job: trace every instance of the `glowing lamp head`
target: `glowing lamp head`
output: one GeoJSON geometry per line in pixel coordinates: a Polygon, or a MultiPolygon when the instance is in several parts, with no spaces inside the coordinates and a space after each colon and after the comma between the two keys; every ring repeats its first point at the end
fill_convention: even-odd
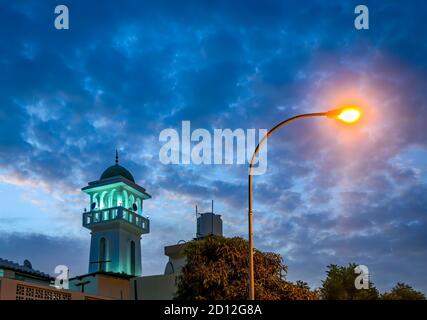
{"type": "Polygon", "coordinates": [[[354,123],[359,120],[361,116],[361,112],[359,109],[351,107],[345,107],[347,108],[343,108],[335,110],[330,111],[326,114],[330,117],[332,117],[340,120],[347,123],[354,123]]]}

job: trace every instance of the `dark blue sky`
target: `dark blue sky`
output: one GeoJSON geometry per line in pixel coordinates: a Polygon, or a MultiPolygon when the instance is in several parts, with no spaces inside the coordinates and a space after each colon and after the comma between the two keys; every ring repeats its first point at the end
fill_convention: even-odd
{"type": "Polygon", "coordinates": [[[246,236],[246,166],[228,166],[162,165],[159,160],[159,132],[166,128],[180,128],[182,120],[190,120],[192,128],[267,128],[296,113],[328,110],[342,103],[357,103],[363,107],[365,118],[359,125],[346,128],[330,121],[316,119],[292,125],[269,141],[269,173],[255,178],[254,213],[256,247],[281,253],[289,267],[289,280],[306,280],[314,287],[319,286],[328,264],[353,262],[368,265],[373,280],[381,290],[389,289],[398,281],[404,281],[427,293],[427,240],[427,23],[427,3],[423,1],[362,1],[370,8],[370,30],[359,31],[354,28],[354,8],[361,1],[245,1],[66,1],[70,11],[70,30],[56,30],[53,26],[55,1],[7,1],[0,4],[0,189],[0,257],[20,261],[29,258],[35,267],[52,274],[56,264],[68,264],[74,274],[87,272],[89,232],[81,227],[81,214],[88,201],[79,189],[99,177],[103,170],[114,162],[114,148],[120,149],[121,161],[153,197],[144,207],[152,220],[151,233],[142,239],[144,274],[162,273],[164,267],[163,246],[195,236],[194,205],[208,209],[210,199],[215,199],[217,212],[223,214],[225,235],[246,236]]]}

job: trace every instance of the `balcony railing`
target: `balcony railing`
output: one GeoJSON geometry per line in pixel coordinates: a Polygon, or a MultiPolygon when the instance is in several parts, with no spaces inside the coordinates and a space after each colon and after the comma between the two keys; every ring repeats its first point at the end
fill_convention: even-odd
{"type": "Polygon", "coordinates": [[[149,219],[142,216],[134,212],[123,207],[116,207],[105,209],[92,211],[83,213],[83,227],[90,227],[94,225],[109,221],[119,220],[124,221],[142,230],[142,233],[149,233],[149,219]]]}

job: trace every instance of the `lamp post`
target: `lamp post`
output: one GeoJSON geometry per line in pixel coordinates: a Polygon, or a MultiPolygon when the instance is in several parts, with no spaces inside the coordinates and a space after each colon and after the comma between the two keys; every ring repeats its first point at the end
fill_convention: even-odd
{"type": "Polygon", "coordinates": [[[254,274],[254,260],[253,256],[254,252],[253,241],[252,214],[252,169],[254,165],[255,159],[263,143],[277,130],[289,123],[303,118],[314,117],[326,117],[338,119],[347,123],[354,123],[360,118],[361,112],[357,108],[342,108],[325,112],[311,113],[299,115],[290,118],[281,122],[267,132],[267,133],[261,140],[256,147],[253,153],[249,167],[248,180],[248,222],[249,244],[249,300],[255,300],[254,274]]]}

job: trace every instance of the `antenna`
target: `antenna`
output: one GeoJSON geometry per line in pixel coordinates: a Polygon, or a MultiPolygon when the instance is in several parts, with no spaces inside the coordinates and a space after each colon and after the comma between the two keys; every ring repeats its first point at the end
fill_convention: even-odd
{"type": "Polygon", "coordinates": [[[212,212],[211,210],[212,214],[214,211],[214,200],[212,200],[211,203],[211,208],[212,212]]]}

